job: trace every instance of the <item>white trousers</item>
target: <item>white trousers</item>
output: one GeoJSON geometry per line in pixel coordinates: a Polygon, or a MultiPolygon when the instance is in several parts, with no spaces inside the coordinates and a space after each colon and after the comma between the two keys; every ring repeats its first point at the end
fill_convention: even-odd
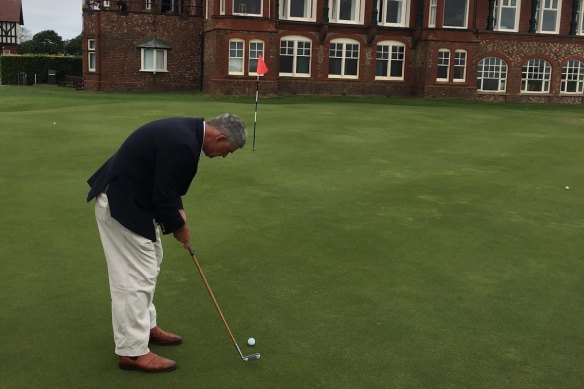
{"type": "Polygon", "coordinates": [[[156,311],[153,301],[157,278],[159,273],[163,255],[159,229],[156,225],[156,243],[127,229],[111,217],[107,195],[103,193],[96,198],[95,213],[99,231],[107,263],[112,307],[112,320],[116,354],[122,356],[138,356],[147,354],[149,350],[148,346],[150,329],[156,326],[156,311]]]}

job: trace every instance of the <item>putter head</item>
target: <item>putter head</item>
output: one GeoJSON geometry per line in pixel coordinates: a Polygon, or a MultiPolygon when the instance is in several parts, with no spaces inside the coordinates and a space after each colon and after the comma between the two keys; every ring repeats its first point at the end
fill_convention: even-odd
{"type": "Polygon", "coordinates": [[[258,353],[254,353],[256,354],[253,354],[246,356],[243,357],[243,360],[247,362],[256,360],[260,358],[260,354],[258,353]]]}

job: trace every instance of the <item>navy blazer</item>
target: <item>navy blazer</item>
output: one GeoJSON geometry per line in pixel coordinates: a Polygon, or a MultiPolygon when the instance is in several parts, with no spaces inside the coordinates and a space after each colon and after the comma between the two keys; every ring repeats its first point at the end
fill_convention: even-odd
{"type": "Polygon", "coordinates": [[[196,173],[202,148],[204,133],[204,122],[202,118],[177,117],[154,121],[141,127],[131,134],[112,157],[91,176],[87,181],[91,188],[87,197],[88,202],[103,192],[107,194],[112,217],[125,227],[134,232],[153,241],[156,240],[155,223],[159,224],[163,233],[168,234],[180,228],[184,222],[178,210],[183,208],[181,196],[185,195],[196,173]]]}

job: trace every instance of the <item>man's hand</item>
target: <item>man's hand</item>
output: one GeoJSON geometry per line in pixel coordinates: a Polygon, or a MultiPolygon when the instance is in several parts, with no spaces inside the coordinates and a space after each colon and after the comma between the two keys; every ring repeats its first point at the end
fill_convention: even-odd
{"type": "Polygon", "coordinates": [[[185,223],[180,228],[173,232],[175,239],[182,243],[184,248],[186,249],[189,247],[190,243],[190,229],[187,224],[187,219],[186,214],[183,209],[179,209],[179,212],[181,216],[185,223]]]}

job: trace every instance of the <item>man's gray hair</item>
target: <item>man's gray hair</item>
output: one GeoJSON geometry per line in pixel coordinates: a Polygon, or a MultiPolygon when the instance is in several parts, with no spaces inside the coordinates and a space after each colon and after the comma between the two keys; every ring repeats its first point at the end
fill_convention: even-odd
{"type": "Polygon", "coordinates": [[[207,121],[207,124],[211,126],[226,136],[230,144],[238,148],[242,148],[245,145],[247,136],[245,125],[241,118],[234,114],[226,113],[207,121]]]}

